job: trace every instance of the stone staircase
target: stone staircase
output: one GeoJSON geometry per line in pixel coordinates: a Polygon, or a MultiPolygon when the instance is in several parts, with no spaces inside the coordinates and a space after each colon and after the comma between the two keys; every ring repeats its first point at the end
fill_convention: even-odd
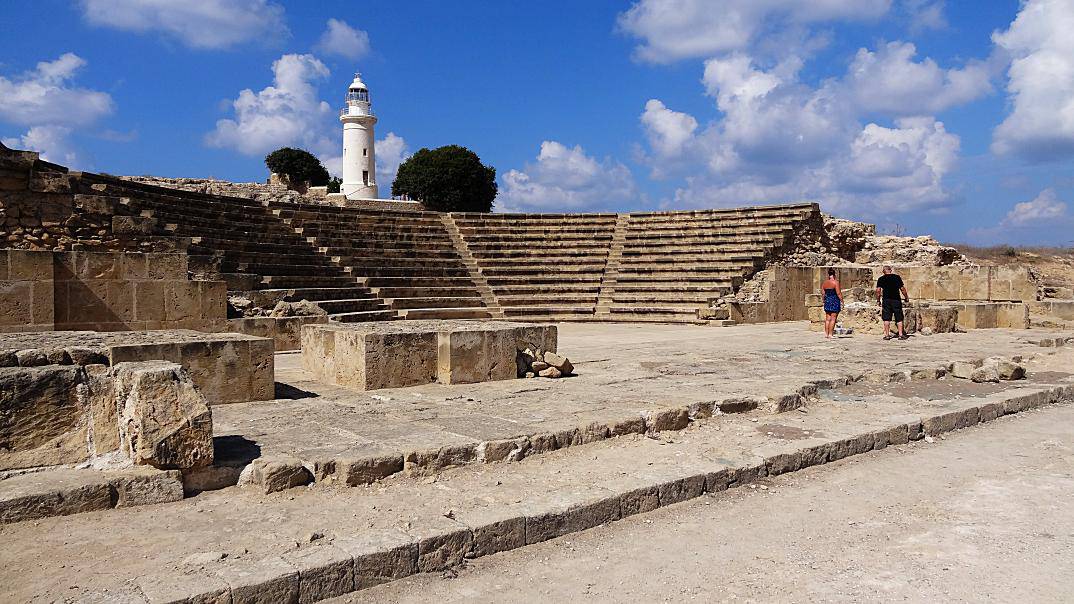
{"type": "Polygon", "coordinates": [[[610,299],[602,301],[613,321],[700,322],[698,310],[707,306],[712,299],[731,293],[792,241],[796,226],[820,211],[815,204],[676,212],[629,214],[621,255],[614,277],[616,281],[610,299]]]}
{"type": "Polygon", "coordinates": [[[271,213],[308,244],[346,270],[402,319],[479,319],[493,316],[441,216],[436,213],[362,209],[303,204],[286,204],[272,209],[271,213]]]}
{"type": "Polygon", "coordinates": [[[505,316],[512,319],[537,321],[552,320],[594,320],[597,300],[617,219],[615,214],[493,214],[457,213],[451,216],[464,241],[502,309],[505,316]]]}
{"type": "Polygon", "coordinates": [[[188,239],[191,271],[204,277],[225,280],[230,292],[245,295],[259,305],[271,308],[276,302],[306,299],[317,302],[337,321],[385,320],[398,318],[398,314],[355,277],[350,267],[344,266],[322,253],[260,203],[244,199],[182,191],[125,181],[102,175],[82,173],[77,180],[81,193],[111,199],[124,214],[152,219],[157,231],[188,239]]]}
{"type": "Polygon", "coordinates": [[[819,208],[813,204],[676,212],[617,214],[497,214],[414,212],[292,203],[266,205],[253,200],[166,188],[83,172],[74,177],[83,206],[92,197],[126,220],[143,220],[147,235],[188,239],[191,271],[203,277],[226,280],[231,293],[241,293],[265,308],[279,301],[311,300],[322,306],[335,321],[436,318],[703,323],[720,317],[699,314],[713,299],[735,291],[743,281],[787,249],[804,223],[819,218],[819,208]]]}

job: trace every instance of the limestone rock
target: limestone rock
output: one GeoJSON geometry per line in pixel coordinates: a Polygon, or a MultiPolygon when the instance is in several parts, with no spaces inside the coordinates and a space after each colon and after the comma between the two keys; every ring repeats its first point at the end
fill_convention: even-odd
{"type": "Polygon", "coordinates": [[[543,370],[537,373],[539,376],[549,378],[558,378],[563,375],[561,371],[555,367],[550,366],[543,370]]]}
{"type": "Polygon", "coordinates": [[[566,358],[552,352],[546,352],[544,355],[544,361],[561,372],[564,375],[568,375],[572,373],[574,368],[570,361],[566,358]]]}
{"type": "Polygon", "coordinates": [[[313,481],[313,476],[300,460],[292,458],[280,458],[270,460],[258,461],[253,464],[252,482],[260,487],[266,494],[308,484],[313,481]]]}
{"type": "Polygon", "coordinates": [[[531,370],[534,372],[539,372],[544,370],[550,367],[549,364],[543,361],[536,361],[531,364],[531,370]]]}
{"type": "Polygon", "coordinates": [[[305,300],[301,300],[296,302],[290,302],[282,301],[278,302],[268,316],[275,317],[310,316],[327,316],[328,313],[316,303],[305,300]]]}
{"type": "Polygon", "coordinates": [[[188,374],[179,364],[165,361],[118,363],[114,369],[116,400],[119,412],[121,448],[135,464],[151,465],[163,469],[189,469],[211,465],[213,458],[212,419],[210,408],[188,374]]]}
{"type": "Polygon", "coordinates": [[[952,364],[952,367],[950,373],[954,377],[962,379],[971,379],[973,373],[980,365],[979,363],[968,361],[957,361],[952,364]]]}
{"type": "Polygon", "coordinates": [[[1008,361],[1002,361],[996,364],[996,368],[1000,379],[1005,380],[1016,380],[1025,379],[1026,371],[1022,365],[1008,361]]]}
{"type": "Polygon", "coordinates": [[[1000,381],[1000,376],[996,365],[985,365],[978,368],[973,371],[970,378],[974,382],[980,383],[989,382],[996,382],[1000,381]]]}

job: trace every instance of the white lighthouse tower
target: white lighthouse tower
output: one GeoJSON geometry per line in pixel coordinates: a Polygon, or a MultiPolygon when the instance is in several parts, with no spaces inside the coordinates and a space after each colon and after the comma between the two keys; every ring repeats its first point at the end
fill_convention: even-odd
{"type": "Polygon", "coordinates": [[[346,106],[341,110],[340,119],[343,124],[343,180],[340,191],[347,199],[378,199],[378,188],[375,175],[374,128],[377,119],[372,110],[368,89],[357,72],[346,94],[346,106]]]}

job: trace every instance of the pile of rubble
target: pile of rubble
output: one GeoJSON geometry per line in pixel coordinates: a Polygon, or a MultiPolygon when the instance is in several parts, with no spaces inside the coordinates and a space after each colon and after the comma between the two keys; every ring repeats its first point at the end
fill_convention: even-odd
{"type": "Polygon", "coordinates": [[[244,295],[229,295],[227,302],[228,318],[245,318],[268,317],[274,318],[304,316],[327,316],[327,312],[316,303],[306,300],[292,301],[278,301],[272,309],[259,305],[244,295]]]}
{"type": "Polygon", "coordinates": [[[1010,361],[997,357],[991,357],[987,359],[974,361],[960,361],[953,363],[950,373],[953,377],[970,380],[978,383],[1008,381],[1024,379],[1026,375],[1026,368],[1019,363],[1021,357],[1016,357],[1010,361]]]}
{"type": "Polygon", "coordinates": [[[120,176],[123,180],[150,185],[199,193],[232,197],[236,197],[258,201],[264,204],[285,203],[309,203],[313,201],[300,192],[289,189],[285,184],[247,182],[243,183],[213,179],[191,178],[171,178],[151,176],[120,176]]]}
{"type": "Polygon", "coordinates": [[[909,237],[889,236],[870,236],[865,239],[864,245],[856,254],[854,259],[857,264],[886,264],[926,266],[943,266],[955,264],[968,263],[966,257],[953,247],[943,245],[930,236],[909,237]]]}
{"type": "Polygon", "coordinates": [[[518,377],[532,378],[536,377],[557,378],[573,375],[574,367],[570,360],[553,352],[547,351],[543,352],[528,348],[517,353],[516,360],[518,377]]]}

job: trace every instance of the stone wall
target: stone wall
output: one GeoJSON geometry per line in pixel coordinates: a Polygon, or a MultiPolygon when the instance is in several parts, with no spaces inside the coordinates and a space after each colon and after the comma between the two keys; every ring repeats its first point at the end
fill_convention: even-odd
{"type": "Polygon", "coordinates": [[[57,250],[105,250],[178,251],[183,250],[183,242],[158,230],[155,220],[128,213],[117,199],[89,194],[75,194],[71,182],[78,176],[61,166],[42,161],[36,152],[16,151],[0,146],[0,246],[7,248],[57,250]]]}
{"type": "Polygon", "coordinates": [[[295,204],[323,204],[351,208],[415,212],[426,211],[419,202],[391,200],[369,199],[350,200],[339,194],[327,194],[325,187],[310,187],[304,192],[291,189],[281,181],[262,183],[249,182],[239,183],[214,179],[184,178],[171,178],[151,176],[122,176],[121,179],[132,182],[198,193],[242,198],[258,201],[266,205],[295,204]]]}
{"type": "Polygon", "coordinates": [[[221,281],[191,281],[187,279],[187,255],[174,253],[66,252],[0,250],[0,332],[59,330],[88,330],[103,331],[173,329],[179,328],[218,331],[226,330],[226,284],[221,281]]]}
{"type": "Polygon", "coordinates": [[[132,182],[185,191],[207,194],[242,198],[260,201],[266,204],[279,203],[310,203],[309,199],[301,193],[290,189],[283,183],[257,183],[253,182],[239,183],[207,178],[171,178],[151,176],[122,176],[121,179],[132,182]]]}
{"type": "MultiPolygon", "coordinates": [[[[1038,286],[1027,267],[972,265],[956,265],[952,266],[899,266],[894,269],[903,279],[911,298],[951,301],[1035,302],[1038,286]]],[[[873,268],[874,277],[882,274],[882,267],[873,268]]]]}

